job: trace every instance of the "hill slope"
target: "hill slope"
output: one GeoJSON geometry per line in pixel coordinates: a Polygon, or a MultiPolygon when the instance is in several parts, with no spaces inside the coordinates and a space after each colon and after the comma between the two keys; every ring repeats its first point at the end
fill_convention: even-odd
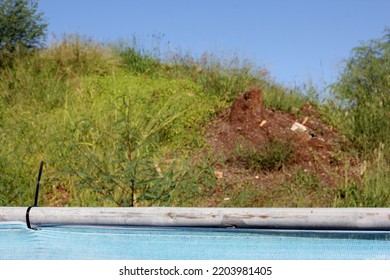
{"type": "Polygon", "coordinates": [[[282,87],[271,80],[266,74],[245,63],[225,63],[212,59],[199,61],[188,56],[166,63],[130,48],[113,49],[77,39],[64,41],[47,49],[15,60],[12,66],[0,70],[0,205],[26,206],[32,203],[37,170],[41,160],[45,161],[41,205],[52,206],[197,206],[284,207],[377,206],[389,205],[390,193],[386,187],[390,181],[388,174],[389,166],[382,146],[372,152],[372,159],[360,158],[344,135],[342,111],[337,110],[329,104],[320,104],[299,91],[282,87]]]}

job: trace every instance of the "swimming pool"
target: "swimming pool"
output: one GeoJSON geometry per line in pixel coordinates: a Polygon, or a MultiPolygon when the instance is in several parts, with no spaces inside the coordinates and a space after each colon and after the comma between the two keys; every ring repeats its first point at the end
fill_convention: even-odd
{"type": "Polygon", "coordinates": [[[0,207],[0,259],[77,260],[91,259],[116,260],[127,259],[150,260],[286,260],[339,260],[390,259],[390,218],[388,209],[266,209],[168,208],[51,208],[39,207],[31,209],[30,214],[31,223],[36,230],[29,229],[26,224],[26,208],[0,207]]]}

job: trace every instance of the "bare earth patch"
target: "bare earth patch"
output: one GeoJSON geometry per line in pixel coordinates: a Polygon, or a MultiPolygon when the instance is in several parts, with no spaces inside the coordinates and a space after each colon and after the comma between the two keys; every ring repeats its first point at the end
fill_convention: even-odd
{"type": "Polygon", "coordinates": [[[346,156],[341,152],[346,144],[345,138],[321,120],[321,115],[314,105],[307,103],[297,113],[289,113],[263,108],[262,94],[259,89],[255,88],[238,96],[233,105],[218,116],[216,120],[210,125],[207,136],[208,142],[213,153],[218,159],[215,169],[218,180],[218,186],[209,200],[204,202],[205,206],[229,206],[230,197],[223,197],[230,192],[236,195],[250,186],[251,190],[256,189],[264,195],[248,194],[249,198],[258,195],[257,199],[252,198],[252,203],[263,205],[274,205],[262,200],[260,196],[265,197],[279,186],[288,186],[289,182],[296,179],[297,173],[302,177],[315,178],[314,182],[304,182],[306,189],[311,184],[325,188],[337,188],[342,180],[344,172],[348,170],[350,176],[356,174],[356,160],[350,156],[346,156]],[[291,149],[291,155],[279,168],[272,169],[250,168],[247,162],[243,161],[241,155],[247,151],[260,151],[272,141],[277,141],[288,144],[291,149]]]}

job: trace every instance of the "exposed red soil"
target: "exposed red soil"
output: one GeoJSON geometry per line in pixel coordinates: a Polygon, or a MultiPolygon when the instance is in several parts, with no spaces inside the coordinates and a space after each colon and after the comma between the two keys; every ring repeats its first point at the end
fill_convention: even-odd
{"type": "MultiPolygon", "coordinates": [[[[298,170],[314,173],[320,180],[322,185],[329,187],[337,186],[342,176],[345,158],[340,158],[339,154],[346,142],[344,137],[331,127],[324,123],[319,112],[314,105],[307,103],[296,113],[290,113],[264,108],[262,94],[259,89],[254,88],[238,96],[232,106],[221,114],[209,128],[208,133],[208,141],[214,154],[218,155],[223,159],[217,167],[217,177],[225,181],[232,180],[248,181],[253,184],[257,184],[271,188],[276,185],[281,184],[291,179],[298,170]],[[260,149],[269,142],[276,139],[291,144],[293,152],[289,160],[283,164],[282,168],[277,170],[253,170],[245,169],[245,165],[237,158],[237,149],[260,149]],[[297,122],[304,126],[306,131],[293,131],[292,126],[297,122]]],[[[350,165],[354,165],[354,160],[350,157],[350,165]]]]}

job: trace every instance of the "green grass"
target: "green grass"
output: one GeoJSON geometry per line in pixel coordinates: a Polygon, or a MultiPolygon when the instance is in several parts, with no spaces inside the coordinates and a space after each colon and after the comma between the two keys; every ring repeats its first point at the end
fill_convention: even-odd
{"type": "Polygon", "coordinates": [[[334,205],[338,207],[388,207],[390,204],[390,166],[385,154],[386,150],[383,144],[379,148],[374,151],[374,160],[365,164],[365,168],[361,172],[361,181],[357,182],[349,179],[344,186],[335,197],[334,205]]]}
{"type": "Polygon", "coordinates": [[[62,155],[63,163],[70,168],[80,188],[94,188],[95,192],[101,196],[101,202],[106,197],[112,199],[115,204],[122,206],[130,206],[134,191],[139,206],[140,201],[152,201],[162,196],[169,196],[170,186],[184,182],[188,176],[196,176],[190,170],[184,171],[185,159],[192,150],[199,149],[204,145],[204,141],[200,136],[202,131],[200,125],[206,121],[213,107],[211,100],[205,98],[193,82],[182,80],[146,79],[128,74],[124,74],[113,77],[90,77],[85,80],[84,89],[64,113],[67,117],[65,137],[62,141],[68,153],[62,155]],[[130,186],[131,180],[135,181],[135,192],[130,186]]]}
{"type": "Polygon", "coordinates": [[[122,66],[120,56],[116,57],[106,49],[78,39],[65,41],[48,49],[17,60],[11,68],[1,69],[0,78],[1,121],[0,132],[1,150],[0,201],[2,205],[31,205],[37,168],[41,160],[45,160],[43,200],[55,191],[55,185],[62,185],[72,198],[63,202],[64,205],[101,206],[158,205],[186,204],[190,196],[199,195],[199,188],[205,184],[213,185],[214,175],[210,166],[206,173],[208,163],[200,163],[201,159],[193,159],[194,152],[203,149],[205,142],[202,137],[204,125],[215,112],[217,98],[206,97],[198,85],[189,79],[152,78],[133,71],[129,71],[125,62],[122,66]]]}
{"type": "Polygon", "coordinates": [[[245,166],[249,169],[260,171],[270,171],[279,169],[290,160],[293,153],[292,145],[284,140],[272,139],[261,147],[254,147],[248,150],[238,152],[238,160],[244,163],[245,166]]]}
{"type": "MultiPolygon", "coordinates": [[[[187,54],[163,59],[128,45],[106,46],[78,36],[68,36],[48,48],[16,59],[12,65],[0,69],[0,178],[0,205],[32,205],[36,178],[40,161],[45,160],[41,203],[49,206],[55,199],[63,206],[196,206],[211,196],[218,183],[213,170],[217,157],[209,152],[204,136],[208,124],[221,110],[231,105],[237,95],[256,85],[263,91],[265,107],[292,113],[311,99],[296,89],[288,89],[272,81],[265,72],[242,60],[219,58],[209,53],[197,59],[187,54]],[[58,189],[69,194],[64,197],[58,189]]],[[[386,137],[386,113],[380,105],[373,111],[347,111],[342,107],[318,104],[319,111],[326,113],[327,121],[343,131],[354,144],[346,152],[355,153],[355,147],[365,146],[364,159],[368,162],[367,169],[360,179],[346,176],[344,186],[326,191],[315,175],[299,172],[289,181],[270,190],[260,189],[248,183],[239,183],[226,193],[232,198],[221,206],[389,206],[389,143],[386,137]],[[357,123],[365,123],[371,136],[376,130],[383,141],[375,146],[366,145],[371,138],[364,139],[364,130],[357,133],[357,123]]],[[[291,147],[286,142],[272,141],[264,148],[237,154],[249,169],[270,172],[277,170],[291,158],[291,147]]]]}

